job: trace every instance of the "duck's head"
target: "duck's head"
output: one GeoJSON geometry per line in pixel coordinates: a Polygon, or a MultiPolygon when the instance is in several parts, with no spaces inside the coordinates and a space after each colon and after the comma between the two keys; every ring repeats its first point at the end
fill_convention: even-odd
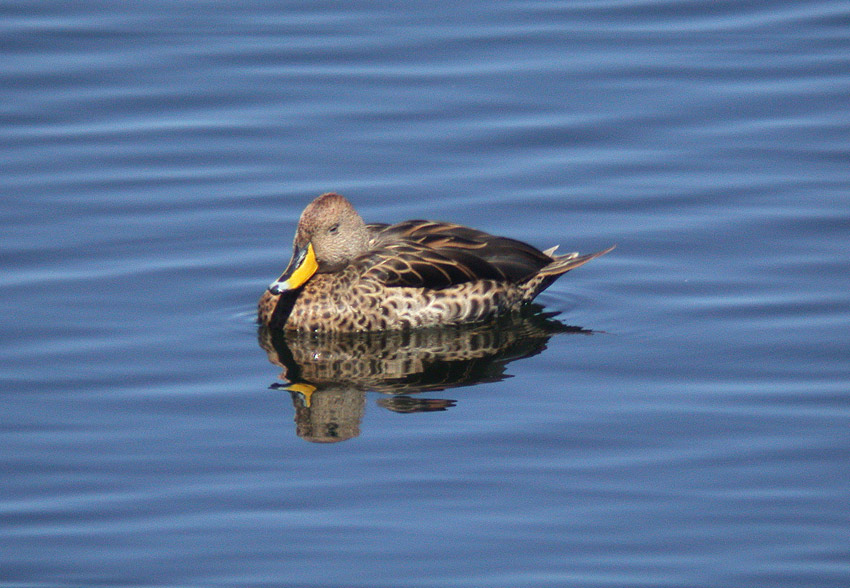
{"type": "Polygon", "coordinates": [[[315,273],[325,273],[337,271],[343,268],[353,259],[367,250],[369,237],[365,223],[349,202],[343,197],[334,193],[327,193],[318,197],[307,206],[301,215],[293,242],[293,252],[292,257],[284,273],[268,287],[273,294],[299,288],[315,273]]]}

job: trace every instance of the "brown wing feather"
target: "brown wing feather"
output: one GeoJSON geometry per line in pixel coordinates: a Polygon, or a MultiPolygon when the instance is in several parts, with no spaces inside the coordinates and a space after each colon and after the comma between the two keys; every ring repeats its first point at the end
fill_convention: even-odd
{"type": "Polygon", "coordinates": [[[367,277],[379,279],[384,285],[392,287],[420,287],[438,289],[479,279],[505,279],[500,272],[482,260],[472,257],[467,258],[463,255],[448,257],[435,250],[417,244],[401,243],[386,246],[372,253],[366,261],[369,268],[366,272],[367,277]]]}
{"type": "Polygon", "coordinates": [[[389,286],[427,287],[436,289],[479,279],[518,282],[529,277],[553,261],[551,257],[520,241],[497,236],[459,225],[419,220],[414,220],[391,225],[370,225],[373,250],[369,260],[371,268],[368,272],[389,286]]]}

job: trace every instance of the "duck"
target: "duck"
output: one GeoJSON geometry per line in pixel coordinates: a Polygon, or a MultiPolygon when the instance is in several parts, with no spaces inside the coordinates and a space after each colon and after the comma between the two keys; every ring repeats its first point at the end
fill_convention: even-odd
{"type": "Polygon", "coordinates": [[[283,273],[266,288],[258,303],[258,323],[269,327],[302,332],[352,332],[409,329],[479,322],[519,310],[565,273],[611,251],[614,247],[584,255],[577,253],[555,255],[557,246],[542,251],[522,241],[489,233],[458,224],[426,220],[409,220],[393,224],[365,222],[345,197],[331,192],[316,197],[301,214],[294,237],[291,258],[283,273]]]}

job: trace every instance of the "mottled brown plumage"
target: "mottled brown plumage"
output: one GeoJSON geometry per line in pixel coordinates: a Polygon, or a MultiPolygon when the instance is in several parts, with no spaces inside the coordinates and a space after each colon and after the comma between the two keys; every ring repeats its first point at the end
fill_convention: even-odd
{"type": "Polygon", "coordinates": [[[492,235],[460,225],[420,220],[407,221],[392,225],[365,223],[346,199],[336,194],[324,194],[313,201],[302,214],[293,243],[293,257],[283,275],[270,285],[259,301],[258,318],[262,324],[289,329],[309,331],[366,331],[418,327],[479,321],[513,310],[530,301],[562,274],[608,252],[614,247],[588,255],[554,255],[555,247],[543,252],[521,241],[492,235]]]}

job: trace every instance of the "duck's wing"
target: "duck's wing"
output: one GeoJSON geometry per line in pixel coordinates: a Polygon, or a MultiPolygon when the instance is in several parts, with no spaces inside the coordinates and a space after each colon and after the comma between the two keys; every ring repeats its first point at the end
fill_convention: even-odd
{"type": "Polygon", "coordinates": [[[415,220],[391,225],[369,225],[372,236],[367,272],[371,278],[378,279],[387,286],[423,287],[437,289],[475,280],[491,280],[519,282],[553,261],[551,257],[520,241],[496,236],[460,225],[430,221],[415,220]]]}
{"type": "Polygon", "coordinates": [[[394,243],[374,250],[359,261],[364,264],[364,278],[376,280],[389,287],[414,287],[434,289],[441,289],[454,285],[482,279],[505,280],[505,275],[496,268],[482,259],[459,250],[452,251],[448,255],[417,243],[394,243]]]}

